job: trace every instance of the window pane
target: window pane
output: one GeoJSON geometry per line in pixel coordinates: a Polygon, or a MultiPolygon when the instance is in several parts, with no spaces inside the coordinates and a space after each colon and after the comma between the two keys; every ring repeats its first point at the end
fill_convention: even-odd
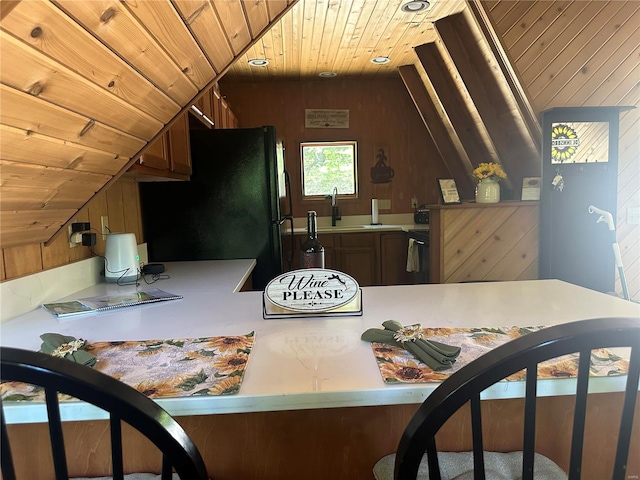
{"type": "Polygon", "coordinates": [[[325,143],[301,144],[303,168],[303,196],[315,196],[331,194],[335,186],[340,194],[356,194],[356,146],[355,142],[329,142],[325,143]]]}

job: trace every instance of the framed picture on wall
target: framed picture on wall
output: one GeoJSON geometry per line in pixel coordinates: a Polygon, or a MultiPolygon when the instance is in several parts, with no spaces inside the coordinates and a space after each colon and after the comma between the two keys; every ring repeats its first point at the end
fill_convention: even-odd
{"type": "Polygon", "coordinates": [[[461,203],[459,194],[454,178],[448,178],[444,179],[439,177],[438,182],[443,204],[457,204],[461,203]]]}
{"type": "Polygon", "coordinates": [[[525,177],[523,180],[521,200],[523,201],[536,200],[540,200],[541,182],[541,177],[525,177]]]}

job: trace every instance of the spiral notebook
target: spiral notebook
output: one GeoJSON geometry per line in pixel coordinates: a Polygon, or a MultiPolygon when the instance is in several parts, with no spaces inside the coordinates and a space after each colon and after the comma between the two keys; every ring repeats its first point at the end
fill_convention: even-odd
{"type": "Polygon", "coordinates": [[[74,301],[43,304],[43,308],[59,318],[85,314],[95,312],[99,312],[126,307],[144,304],[153,303],[184,298],[180,295],[174,294],[157,289],[143,291],[139,291],[123,294],[115,294],[85,298],[74,301]]]}

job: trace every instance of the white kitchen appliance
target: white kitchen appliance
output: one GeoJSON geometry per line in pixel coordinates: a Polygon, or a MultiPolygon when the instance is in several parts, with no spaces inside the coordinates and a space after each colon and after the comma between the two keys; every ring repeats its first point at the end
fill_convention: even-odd
{"type": "Polygon", "coordinates": [[[138,277],[139,258],[138,254],[135,234],[131,233],[113,233],[107,235],[106,239],[105,260],[105,277],[107,282],[122,284],[136,282],[138,277]]]}

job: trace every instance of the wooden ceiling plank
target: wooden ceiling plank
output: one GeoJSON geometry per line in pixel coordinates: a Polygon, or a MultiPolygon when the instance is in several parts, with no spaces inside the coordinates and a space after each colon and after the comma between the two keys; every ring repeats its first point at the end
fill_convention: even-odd
{"type": "Polygon", "coordinates": [[[0,161],[0,186],[4,189],[5,187],[18,188],[18,187],[25,188],[31,187],[35,188],[70,189],[78,189],[82,191],[98,191],[103,184],[109,180],[110,176],[101,174],[76,171],[53,167],[1,160],[0,161]]]}
{"type": "Polygon", "coordinates": [[[471,113],[453,76],[447,65],[442,53],[435,44],[425,44],[415,47],[416,53],[434,89],[443,108],[471,161],[472,165],[494,160],[495,154],[492,150],[492,146],[487,144],[482,132],[478,131],[478,126],[471,113]]]}
{"type": "Polygon", "coordinates": [[[318,57],[317,74],[326,71],[331,72],[335,61],[342,36],[345,23],[353,4],[353,0],[345,0],[341,1],[329,1],[322,38],[322,48],[319,50],[318,57]]]}
{"type": "MultiPolygon", "coordinates": [[[[283,33],[282,37],[283,43],[283,48],[282,52],[285,71],[289,71],[296,72],[300,71],[301,55],[301,40],[302,32],[300,28],[303,14],[303,3],[299,2],[290,10],[288,14],[283,17],[280,23],[283,33]]],[[[277,24],[272,28],[278,28],[277,24]]],[[[268,36],[266,34],[263,38],[268,36]]]]}
{"type": "MultiPolygon", "coordinates": [[[[543,89],[562,88],[573,73],[580,70],[585,59],[593,53],[584,49],[582,45],[589,42],[592,38],[591,29],[585,29],[583,25],[572,25],[572,29],[566,32],[561,41],[569,41],[572,46],[562,43],[562,48],[555,48],[556,52],[551,52],[545,57],[545,67],[540,69],[538,78],[529,85],[529,92],[537,103],[543,103],[546,94],[543,89]],[[570,64],[572,68],[567,67],[570,64]]],[[[623,2],[613,2],[608,8],[601,5],[595,5],[591,8],[586,8],[583,12],[583,21],[594,21],[598,26],[598,37],[604,25],[610,25],[604,35],[605,39],[615,32],[617,23],[611,19],[621,11],[617,8],[623,2]]],[[[597,41],[593,48],[599,48],[601,43],[597,41]]]]}
{"type": "Polygon", "coordinates": [[[526,27],[526,23],[523,21],[523,17],[534,18],[541,13],[544,8],[544,5],[535,7],[538,2],[528,0],[512,2],[512,8],[503,16],[499,22],[498,26],[503,33],[503,36],[512,38],[514,36],[518,37],[526,27]],[[532,16],[531,11],[537,11],[532,16]]]}
{"type": "Polygon", "coordinates": [[[270,77],[277,75],[284,71],[285,67],[284,45],[283,41],[282,22],[279,22],[260,38],[260,43],[262,43],[265,58],[270,59],[270,63],[267,67],[267,75],[270,77]]]}
{"type": "Polygon", "coordinates": [[[2,231],[0,238],[0,248],[31,244],[37,244],[44,242],[52,236],[68,218],[72,217],[77,211],[69,208],[62,210],[34,210],[0,211],[0,231],[2,231]]]}
{"type": "Polygon", "coordinates": [[[304,9],[303,18],[303,24],[301,29],[303,42],[302,44],[300,77],[309,76],[309,72],[311,64],[314,59],[312,53],[314,48],[313,41],[314,30],[319,29],[315,24],[317,12],[325,1],[321,0],[320,4],[314,0],[303,0],[304,9]]]}
{"type": "Polygon", "coordinates": [[[543,41],[537,42],[520,57],[517,62],[524,83],[528,86],[538,76],[543,68],[563,51],[563,47],[571,43],[572,36],[576,34],[578,29],[588,23],[593,16],[602,6],[601,2],[581,2],[577,1],[570,4],[546,30],[543,41]]]}
{"type": "Polygon", "coordinates": [[[156,39],[172,58],[178,66],[198,89],[202,89],[214,78],[215,72],[204,53],[194,39],[177,11],[170,1],[147,1],[125,0],[125,5],[156,39]]]}
{"type": "Polygon", "coordinates": [[[198,93],[198,89],[164,50],[119,0],[95,0],[88,2],[80,2],[73,0],[55,0],[56,4],[74,18],[89,31],[156,85],[179,105],[184,106],[198,93]]]}
{"type": "Polygon", "coordinates": [[[534,142],[526,129],[513,128],[524,124],[511,91],[505,79],[500,77],[499,69],[488,46],[480,43],[478,32],[473,32],[471,26],[463,14],[456,14],[437,21],[435,26],[449,53],[479,115],[482,124],[486,129],[497,152],[499,160],[508,174],[513,179],[512,186],[519,186],[521,177],[540,176],[539,154],[534,142]],[[528,146],[526,150],[519,147],[528,146]]]}
{"type": "Polygon", "coordinates": [[[492,18],[494,19],[496,26],[501,25],[503,28],[500,30],[508,28],[508,25],[504,26],[503,18],[507,15],[510,10],[515,7],[516,2],[512,2],[500,0],[481,0],[482,4],[486,6],[490,10],[492,18]]]}
{"type": "Polygon", "coordinates": [[[2,53],[2,62],[0,66],[2,83],[33,95],[116,128],[121,129],[146,140],[152,138],[164,125],[153,117],[135,108],[118,97],[100,88],[69,69],[21,42],[10,34],[0,31],[0,49],[2,53]]]}
{"type": "MultiPolygon", "coordinates": [[[[86,202],[87,196],[87,192],[82,192],[76,189],[67,189],[61,190],[46,188],[33,188],[3,187],[2,197],[1,210],[21,210],[19,209],[34,210],[41,209],[45,210],[72,209],[76,210],[86,202]]],[[[96,192],[88,192],[89,197],[96,192]]]]}
{"type": "Polygon", "coordinates": [[[140,150],[147,142],[78,114],[65,109],[36,97],[4,85],[0,84],[0,108],[3,124],[72,142],[113,153],[121,153],[130,157],[140,150]]]}
{"type": "Polygon", "coordinates": [[[217,16],[209,1],[202,0],[197,2],[190,0],[174,0],[174,3],[212,65],[217,73],[223,71],[225,67],[233,61],[234,57],[233,52],[217,16]]]}
{"type": "Polygon", "coordinates": [[[115,175],[130,159],[106,152],[50,137],[4,125],[0,125],[0,143],[2,159],[6,160],[43,165],[109,175],[115,175]]]}
{"type": "Polygon", "coordinates": [[[369,2],[354,2],[353,6],[349,14],[345,28],[344,34],[339,47],[335,65],[334,71],[349,73],[350,67],[355,62],[359,63],[370,60],[370,58],[360,58],[356,56],[357,47],[377,1],[371,1],[369,2]]]}
{"type": "Polygon", "coordinates": [[[60,10],[49,2],[22,1],[2,22],[2,28],[35,49],[56,60],[95,84],[162,122],[166,122],[178,112],[179,106],[134,69],[93,37],[60,10]]]}
{"type": "MultiPolygon", "coordinates": [[[[572,98],[576,96],[576,90],[580,90],[580,86],[588,83],[593,91],[599,90],[592,87],[599,82],[591,81],[585,83],[586,78],[591,78],[599,72],[601,81],[605,81],[607,76],[617,68],[627,57],[624,52],[637,51],[638,39],[638,34],[640,23],[640,4],[635,2],[636,9],[622,8],[616,12],[608,18],[601,14],[595,21],[602,26],[597,32],[590,31],[578,37],[582,49],[564,63],[562,75],[556,75],[549,83],[550,88],[543,91],[536,97],[536,101],[542,104],[553,105],[559,90],[574,92],[572,98]],[[599,53],[604,51],[609,52],[606,56],[599,53]],[[607,65],[606,70],[602,71],[602,65],[607,65]]],[[[611,6],[625,5],[620,2],[616,2],[611,6]]],[[[571,102],[568,98],[563,101],[571,102]]],[[[632,4],[625,4],[634,7],[632,4]]]]}
{"type": "Polygon", "coordinates": [[[249,23],[249,27],[252,39],[256,39],[258,33],[262,31],[269,23],[269,14],[267,10],[266,1],[264,0],[242,0],[244,10],[249,23]]]}
{"type": "Polygon", "coordinates": [[[240,0],[215,2],[211,3],[216,11],[233,51],[235,57],[251,42],[252,38],[249,29],[248,21],[246,17],[240,0]]]}
{"type": "Polygon", "coordinates": [[[267,3],[268,12],[270,21],[272,21],[277,18],[279,14],[285,10],[290,4],[298,0],[289,0],[291,1],[283,0],[268,0],[267,3]]]}
{"type": "Polygon", "coordinates": [[[462,159],[458,152],[458,148],[454,145],[452,138],[442,122],[442,118],[439,114],[416,69],[412,64],[398,68],[400,75],[412,99],[425,126],[429,132],[443,162],[447,167],[451,175],[455,177],[462,197],[471,198],[475,186],[471,180],[470,175],[454,175],[458,172],[470,173],[471,167],[469,159],[462,159]]]}
{"type": "Polygon", "coordinates": [[[502,35],[502,40],[504,45],[508,50],[512,58],[517,59],[535,43],[539,40],[546,30],[555,20],[570,4],[574,0],[563,0],[554,2],[542,2],[538,4],[547,7],[547,9],[534,16],[525,18],[525,26],[519,36],[512,35],[508,36],[502,35]]]}

